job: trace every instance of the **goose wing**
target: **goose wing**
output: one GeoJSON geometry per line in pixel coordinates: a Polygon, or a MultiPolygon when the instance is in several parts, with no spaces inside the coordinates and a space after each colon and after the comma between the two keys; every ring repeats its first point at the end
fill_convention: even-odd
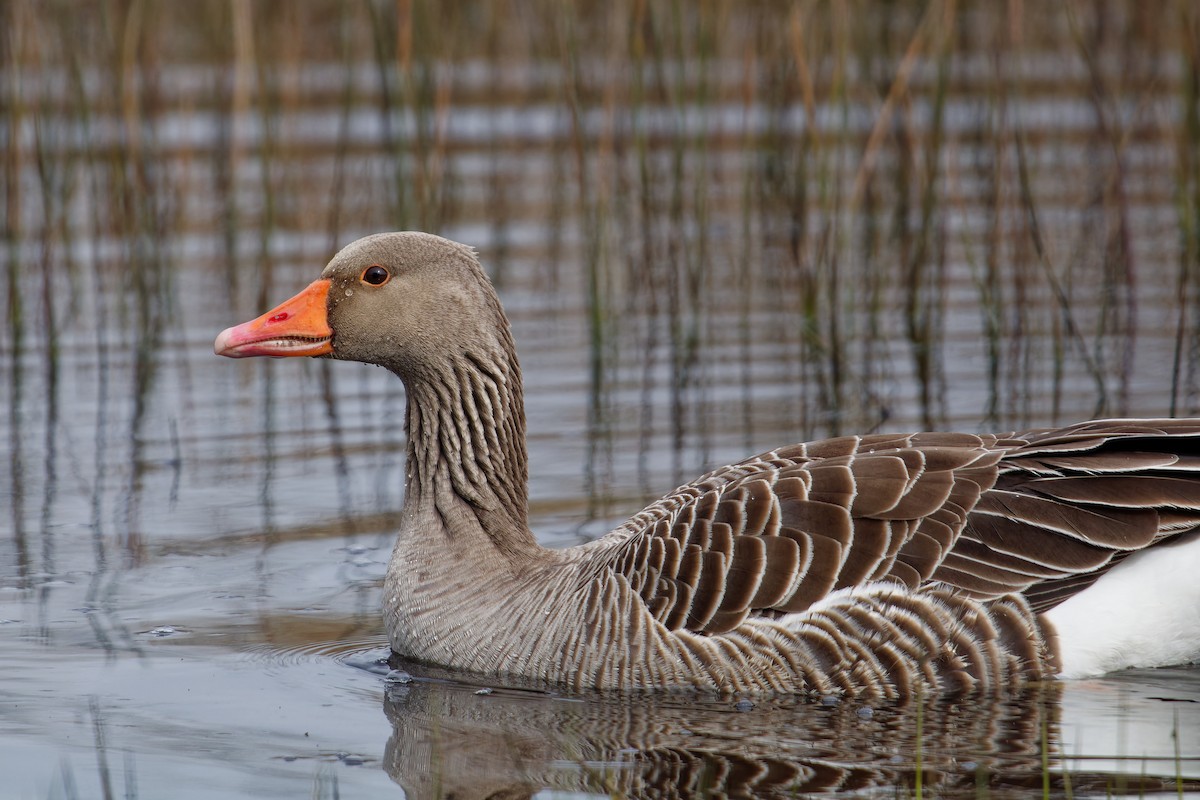
{"type": "Polygon", "coordinates": [[[718,470],[678,489],[638,514],[616,531],[618,544],[602,564],[627,579],[654,618],[669,629],[713,634],[731,631],[748,618],[801,612],[839,588],[888,579],[913,588],[934,580],[981,601],[1023,592],[1038,611],[1050,607],[1092,581],[1124,555],[1200,523],[1200,485],[1183,474],[1200,468],[1200,428],[1193,421],[1097,421],[1058,430],[982,436],[936,433],[842,437],[775,450],[718,470]]]}
{"type": "Polygon", "coordinates": [[[1129,554],[1200,525],[1200,427],[1195,420],[1162,420],[1106,420],[1085,422],[1062,429],[1030,431],[1013,437],[1026,443],[1005,453],[995,485],[980,497],[961,535],[931,576],[981,599],[1021,592],[1036,611],[1046,611],[1089,585],[1129,554]]]}
{"type": "Polygon", "coordinates": [[[617,533],[623,539],[606,564],[624,576],[643,599],[652,616],[668,628],[715,634],[732,630],[750,615],[776,616],[803,611],[838,588],[890,578],[914,587],[931,576],[961,533],[969,511],[997,479],[1005,445],[995,438],[953,434],[847,436],[775,450],[715,471],[676,490],[631,519],[617,533]]]}

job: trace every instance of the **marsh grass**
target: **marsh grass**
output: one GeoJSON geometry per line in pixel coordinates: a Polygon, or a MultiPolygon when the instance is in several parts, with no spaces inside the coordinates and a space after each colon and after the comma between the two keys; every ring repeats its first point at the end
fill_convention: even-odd
{"type": "Polygon", "coordinates": [[[645,450],[668,447],[677,477],[712,452],[713,381],[741,383],[740,415],[750,431],[758,423],[751,365],[770,358],[788,397],[783,413],[803,436],[873,428],[899,416],[931,429],[963,417],[1014,425],[1060,417],[1140,411],[1138,349],[1164,301],[1175,332],[1166,411],[1186,412],[1197,405],[1196,245],[1197,15],[1189,3],[1114,3],[1062,8],[801,3],[791,7],[625,2],[610,5],[380,3],[273,7],[269,4],[13,3],[6,5],[5,174],[5,350],[54,349],[84,283],[130,289],[114,323],[137,331],[138,383],[151,385],[164,317],[172,309],[176,250],[183,235],[211,238],[232,304],[258,308],[270,302],[280,256],[317,260],[356,234],[382,227],[453,231],[474,218],[486,221],[481,245],[502,284],[518,229],[550,242],[546,261],[578,265],[592,333],[592,449],[598,487],[614,468],[606,443],[632,428],[645,450]],[[974,306],[988,399],[965,404],[947,365],[947,338],[974,306]],[[714,354],[733,340],[741,377],[711,368],[714,354]],[[77,247],[97,235],[123,243],[115,256],[77,247]],[[41,297],[18,274],[39,253],[41,297]],[[628,416],[622,387],[633,383],[639,412],[628,416]],[[550,108],[546,119],[519,117],[525,108],[550,108]],[[77,213],[90,189],[91,225],[77,213]],[[1158,209],[1174,208],[1174,229],[1163,224],[1158,209]]]}
{"type": "MultiPolygon", "coordinates": [[[[91,598],[102,607],[114,591],[112,542],[135,564],[146,545],[139,500],[147,471],[162,468],[145,443],[166,435],[176,468],[196,455],[187,430],[196,359],[207,359],[210,333],[188,327],[198,319],[251,317],[293,291],[344,242],[373,230],[423,228],[478,245],[503,295],[534,296],[537,314],[586,330],[581,478],[591,519],[617,518],[702,469],[789,440],[889,428],[1018,428],[1104,415],[1200,412],[1200,9],[1186,0],[1049,4],[674,1],[441,3],[430,0],[286,3],[13,0],[0,6],[0,217],[3,221],[0,389],[7,428],[4,491],[19,573],[53,572],[59,473],[92,492],[90,524],[99,568],[91,598]],[[96,369],[91,465],[65,458],[72,372],[96,369]],[[164,412],[164,373],[179,381],[164,412]],[[104,480],[118,462],[119,489],[104,480]]],[[[382,514],[398,506],[403,395],[338,377],[323,363],[304,368],[321,389],[321,442],[336,464],[342,526],[354,536],[365,492],[382,514]],[[371,487],[354,485],[356,463],[372,469],[371,487]]],[[[257,369],[266,464],[279,460],[278,386],[257,369]]],[[[262,471],[262,529],[273,532],[273,472],[262,471]]],[[[110,620],[105,641],[131,638],[110,620]]]]}

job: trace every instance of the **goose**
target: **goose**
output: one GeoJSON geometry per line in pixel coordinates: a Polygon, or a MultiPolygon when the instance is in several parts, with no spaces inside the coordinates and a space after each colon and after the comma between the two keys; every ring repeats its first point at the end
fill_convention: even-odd
{"type": "Polygon", "coordinates": [[[701,690],[720,694],[770,692],[888,699],[1002,689],[1055,676],[1082,677],[1131,667],[1186,663],[1200,654],[1200,419],[1109,419],[1017,433],[876,433],[789,445],[714,470],[667,494],[603,537],[558,551],[540,546],[528,524],[526,426],[521,375],[508,320],[474,249],[428,233],[394,232],[366,236],[340,250],[308,288],[260,317],[220,332],[213,347],[219,356],[329,357],[383,366],[402,379],[406,392],[406,489],[396,542],[383,583],[383,619],[392,650],[407,659],[505,679],[573,690],[701,690]]]}

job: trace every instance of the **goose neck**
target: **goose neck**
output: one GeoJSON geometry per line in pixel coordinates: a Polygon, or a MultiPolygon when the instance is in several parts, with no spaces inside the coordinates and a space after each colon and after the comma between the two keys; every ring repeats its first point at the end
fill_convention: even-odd
{"type": "Polygon", "coordinates": [[[408,397],[406,427],[408,436],[406,510],[424,509],[440,515],[443,526],[452,537],[464,527],[478,528],[501,550],[514,553],[538,547],[527,526],[527,464],[524,411],[520,373],[510,347],[492,351],[465,351],[418,376],[404,376],[408,397]]]}

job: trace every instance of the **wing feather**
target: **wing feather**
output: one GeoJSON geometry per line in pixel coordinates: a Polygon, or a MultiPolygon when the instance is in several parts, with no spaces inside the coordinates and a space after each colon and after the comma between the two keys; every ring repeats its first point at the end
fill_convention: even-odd
{"type": "MultiPolygon", "coordinates": [[[[1046,609],[1087,585],[1126,554],[1200,525],[1200,424],[1172,420],[1095,421],[1057,430],[990,435],[932,433],[849,436],[781,448],[713,472],[671,493],[614,532],[612,554],[603,567],[624,576],[653,619],[668,629],[715,635],[735,629],[748,618],[803,612],[838,588],[887,580],[915,589],[931,581],[986,602],[1023,592],[1034,610],[1046,609]]],[[[995,654],[970,652],[970,663],[984,663],[995,654]]]]}
{"type": "Polygon", "coordinates": [[[855,517],[876,517],[894,508],[905,498],[910,487],[910,473],[902,458],[890,455],[872,457],[868,456],[855,459],[848,467],[853,483],[853,498],[849,509],[855,517]]]}
{"type": "Polygon", "coordinates": [[[763,561],[757,589],[748,606],[753,609],[767,609],[775,607],[794,591],[798,584],[801,573],[807,566],[811,551],[806,548],[803,552],[806,557],[802,560],[800,546],[797,541],[789,537],[776,535],[759,537],[763,547],[763,561]]]}

